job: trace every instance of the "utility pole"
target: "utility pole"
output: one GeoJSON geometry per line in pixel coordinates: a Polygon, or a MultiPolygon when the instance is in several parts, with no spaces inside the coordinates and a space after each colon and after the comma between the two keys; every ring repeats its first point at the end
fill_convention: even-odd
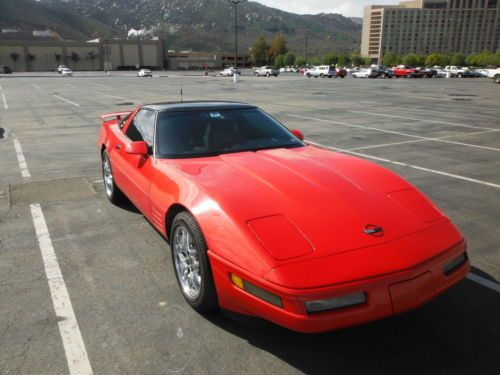
{"type": "Polygon", "coordinates": [[[306,64],[307,66],[308,58],[308,43],[309,37],[307,34],[305,37],[305,56],[306,64]]]}
{"type": "Polygon", "coordinates": [[[246,0],[228,0],[233,4],[234,8],[234,14],[235,18],[234,22],[235,36],[235,48],[234,59],[235,67],[237,70],[238,64],[238,31],[237,27],[238,27],[237,21],[238,17],[238,13],[237,8],[238,10],[238,5],[242,3],[248,1],[246,0]]]}
{"type": "Polygon", "coordinates": [[[136,31],[137,38],[138,56],[138,70],[141,66],[141,53],[140,44],[140,40],[139,31],[142,29],[139,27],[135,28],[131,28],[136,31]]]}

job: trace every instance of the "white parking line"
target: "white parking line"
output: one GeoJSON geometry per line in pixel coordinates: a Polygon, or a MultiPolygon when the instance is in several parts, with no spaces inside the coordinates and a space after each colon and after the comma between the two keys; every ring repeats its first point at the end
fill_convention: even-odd
{"type": "Polygon", "coordinates": [[[113,95],[100,92],[95,92],[101,95],[109,97],[118,99],[123,100],[128,100],[125,98],[113,95]]]}
{"type": "MultiPolygon", "coordinates": [[[[404,110],[405,111],[416,111],[421,113],[424,112],[430,112],[437,113],[445,115],[450,115],[455,117],[459,117],[463,116],[472,117],[484,118],[493,119],[498,119],[498,117],[492,116],[480,115],[469,113],[450,112],[444,111],[435,110],[431,110],[427,108],[423,109],[419,108],[410,108],[406,106],[405,105],[404,110]]],[[[382,107],[380,107],[384,109],[386,108],[382,107]]],[[[390,109],[392,108],[388,108],[386,109],[390,109]]]]}
{"type": "Polygon", "coordinates": [[[67,99],[60,96],[56,94],[51,94],[55,97],[59,99],[68,103],[77,107],[81,107],[80,106],[79,104],[67,99]]]}
{"type": "Polygon", "coordinates": [[[444,122],[446,121],[431,120],[420,118],[414,118],[403,116],[396,115],[382,114],[374,112],[364,111],[357,111],[347,110],[347,112],[354,113],[358,113],[371,115],[376,116],[394,118],[398,118],[413,121],[418,121],[431,123],[442,124],[459,127],[488,130],[496,131],[500,131],[500,129],[488,128],[471,125],[462,124],[456,123],[444,122]]]}
{"type": "Polygon", "coordinates": [[[361,157],[380,161],[392,164],[406,167],[422,171],[440,175],[453,178],[470,182],[500,189],[500,185],[493,183],[476,179],[458,175],[449,173],[443,171],[435,170],[418,166],[396,161],[361,153],[324,145],[309,140],[306,142],[323,148],[324,148],[361,157]]]}
{"type": "Polygon", "coordinates": [[[5,94],[1,94],[2,99],[5,111],[6,110],[9,108],[7,102],[7,100],[5,94]]]}
{"type": "MultiPolygon", "coordinates": [[[[487,150],[500,152],[500,149],[492,147],[478,145],[461,142],[446,140],[449,137],[444,137],[436,138],[419,136],[411,134],[383,129],[378,128],[352,124],[330,120],[291,114],[289,114],[286,116],[306,119],[321,122],[325,122],[345,126],[375,131],[399,135],[407,137],[414,138],[418,139],[422,141],[430,141],[446,143],[454,144],[462,146],[483,149],[487,150]]],[[[500,131],[500,129],[491,129],[484,132],[493,132],[500,131]]],[[[392,144],[385,144],[382,146],[387,146],[392,144]]],[[[484,133],[482,132],[477,132],[475,134],[484,133]]],[[[404,143],[412,143],[410,142],[401,142],[404,143]]],[[[459,135],[467,135],[467,133],[459,135]]],[[[372,146],[373,149],[377,146],[372,146]]]]}
{"type": "Polygon", "coordinates": [[[41,89],[38,85],[34,84],[33,85],[36,89],[41,90],[41,89]]]}
{"type": "Polygon", "coordinates": [[[40,204],[31,204],[31,212],[45,270],[55,312],[58,322],[59,329],[62,340],[68,366],[71,375],[91,375],[92,371],[88,356],[71,302],[50,236],[40,204]]]}
{"type": "Polygon", "coordinates": [[[70,88],[76,88],[76,86],[69,84],[64,85],[70,88]]]}
{"type": "Polygon", "coordinates": [[[2,86],[0,84],[0,90],[2,90],[2,86]]]}
{"type": "Polygon", "coordinates": [[[497,283],[472,273],[469,273],[466,278],[488,288],[497,292],[500,293],[500,284],[497,283]]]}
{"type": "Polygon", "coordinates": [[[31,178],[31,175],[28,168],[22,149],[21,145],[16,137],[13,137],[13,141],[16,152],[16,157],[17,155],[18,162],[23,178],[28,179],[26,178],[31,178]]]}

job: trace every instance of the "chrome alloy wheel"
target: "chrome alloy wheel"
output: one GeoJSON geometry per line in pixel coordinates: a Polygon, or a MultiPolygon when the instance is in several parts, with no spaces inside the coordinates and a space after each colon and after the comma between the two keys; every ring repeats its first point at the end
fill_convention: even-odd
{"type": "Polygon", "coordinates": [[[174,230],[173,243],[173,249],[175,266],[178,278],[184,295],[191,300],[195,300],[200,295],[201,287],[201,281],[200,266],[198,258],[198,251],[193,238],[185,226],[180,225],[174,230]]]}
{"type": "Polygon", "coordinates": [[[103,166],[103,176],[106,193],[110,198],[113,194],[114,184],[113,178],[109,157],[105,156],[104,155],[103,166]]]}

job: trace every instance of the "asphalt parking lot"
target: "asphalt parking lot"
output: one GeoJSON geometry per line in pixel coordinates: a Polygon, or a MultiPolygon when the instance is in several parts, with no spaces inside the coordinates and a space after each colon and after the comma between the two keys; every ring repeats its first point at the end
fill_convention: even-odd
{"type": "Polygon", "coordinates": [[[68,374],[71,368],[86,374],[89,365],[94,374],[496,374],[500,373],[500,89],[488,79],[395,79],[391,80],[339,79],[310,79],[295,75],[266,78],[243,77],[237,85],[231,79],[171,73],[167,77],[139,78],[128,76],[43,77],[29,76],[0,79],[0,374],[68,374]],[[131,204],[120,208],[110,205],[103,192],[99,153],[96,145],[100,115],[145,103],[180,100],[181,88],[184,100],[237,100],[259,105],[290,128],[302,130],[307,140],[340,151],[367,158],[402,175],[431,198],[456,223],[467,239],[474,274],[435,300],[413,312],[361,326],[319,335],[298,334],[261,321],[234,319],[217,312],[203,317],[189,308],[178,290],[167,243],[131,204]]]}

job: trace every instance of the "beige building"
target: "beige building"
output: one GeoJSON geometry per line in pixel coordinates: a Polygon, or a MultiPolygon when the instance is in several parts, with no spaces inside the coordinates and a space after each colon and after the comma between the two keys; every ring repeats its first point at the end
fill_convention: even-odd
{"type": "Polygon", "coordinates": [[[397,5],[370,5],[365,7],[364,12],[361,51],[362,55],[380,61],[385,53],[392,52],[402,55],[413,53],[424,55],[435,52],[460,52],[466,54],[479,52],[486,49],[492,51],[500,50],[500,0],[415,0],[401,2],[397,5]]]}
{"type": "Polygon", "coordinates": [[[96,40],[88,42],[54,41],[34,41],[0,40],[0,65],[6,65],[18,71],[55,71],[58,65],[66,65],[75,70],[100,70],[133,69],[137,66],[145,66],[163,69],[165,62],[165,56],[162,40],[96,40]]]}

